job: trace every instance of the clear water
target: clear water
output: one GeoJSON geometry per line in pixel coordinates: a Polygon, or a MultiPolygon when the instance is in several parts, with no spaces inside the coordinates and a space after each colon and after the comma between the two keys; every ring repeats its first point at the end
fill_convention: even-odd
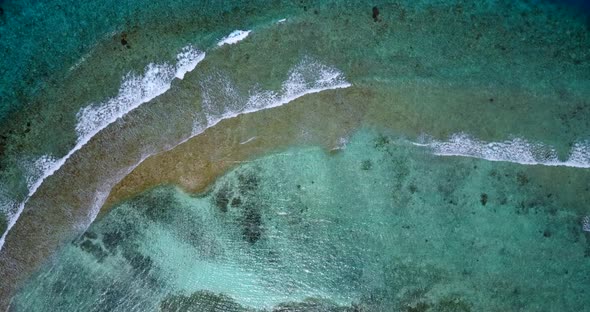
{"type": "MultiPolygon", "coordinates": [[[[530,167],[506,163],[497,165],[483,160],[435,157],[421,149],[386,135],[365,129],[355,134],[342,150],[333,155],[315,147],[288,149],[241,165],[217,180],[205,195],[191,195],[171,186],[158,187],[119,205],[82,235],[58,253],[55,259],[29,281],[13,302],[14,311],[140,311],[165,309],[170,300],[201,312],[199,305],[220,301],[245,309],[276,309],[280,304],[314,302],[348,311],[553,311],[581,311],[590,304],[587,297],[589,235],[581,232],[578,215],[563,205],[559,194],[554,194],[548,178],[560,173],[551,167],[530,167]]],[[[204,311],[226,311],[223,307],[204,311]]]]}
{"type": "Polygon", "coordinates": [[[9,305],[16,310],[201,310],[280,309],[305,310],[444,311],[465,310],[582,311],[586,305],[584,272],[589,258],[584,220],[588,219],[590,148],[590,61],[587,5],[573,1],[396,1],[371,4],[360,1],[240,2],[174,1],[76,2],[55,0],[47,2],[5,1],[0,4],[0,72],[0,233],[0,310],[9,305]],[[224,188],[244,202],[226,211],[215,204],[224,188]],[[240,175],[253,174],[256,188],[240,190],[240,175]],[[235,30],[246,31],[240,41],[220,45],[235,30]],[[105,235],[127,233],[110,246],[105,235]]]}

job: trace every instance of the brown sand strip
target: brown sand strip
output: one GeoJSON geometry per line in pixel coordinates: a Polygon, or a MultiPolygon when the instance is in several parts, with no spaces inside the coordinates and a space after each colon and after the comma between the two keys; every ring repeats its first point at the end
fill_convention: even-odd
{"type": "MultiPolygon", "coordinates": [[[[358,86],[308,95],[284,106],[226,120],[171,150],[148,158],[113,188],[100,189],[104,179],[108,179],[108,168],[123,163],[133,164],[133,159],[119,159],[109,152],[113,149],[139,149],[140,143],[121,139],[117,146],[112,146],[114,137],[122,135],[116,131],[103,133],[77,154],[53,177],[42,185],[9,235],[5,247],[0,253],[0,269],[5,287],[0,288],[0,308],[5,307],[17,288],[60,246],[70,241],[88,225],[93,199],[97,195],[96,188],[110,196],[100,212],[105,214],[116,203],[161,184],[175,184],[191,192],[202,192],[219,176],[231,168],[256,157],[294,145],[319,145],[329,151],[338,145],[339,139],[347,136],[364,124],[393,130],[402,135],[414,136],[424,132],[442,138],[456,131],[451,120],[474,129],[474,135],[488,139],[503,139],[493,130],[505,123],[514,125],[516,120],[497,120],[490,118],[494,111],[479,105],[481,114],[468,120],[456,112],[455,107],[465,107],[485,98],[488,91],[441,87],[424,88],[419,84],[412,86],[400,86],[394,90],[374,85],[370,89],[358,86]],[[427,104],[441,109],[432,111],[426,111],[427,104]],[[79,228],[71,230],[77,224],[79,228]]],[[[586,172],[560,168],[536,167],[540,179],[562,181],[581,178],[586,172]]],[[[519,92],[496,90],[496,94],[512,99],[501,105],[514,106],[520,101],[540,102],[553,100],[519,92]]],[[[570,192],[583,192],[583,185],[573,184],[570,192]]],[[[133,131],[130,119],[123,130],[133,131]]],[[[556,192],[561,186],[553,183],[556,192]]]]}

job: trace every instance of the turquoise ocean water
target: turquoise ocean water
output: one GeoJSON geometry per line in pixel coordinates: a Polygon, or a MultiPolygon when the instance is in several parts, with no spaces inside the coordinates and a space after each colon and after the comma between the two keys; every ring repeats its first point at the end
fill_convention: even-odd
{"type": "Polygon", "coordinates": [[[499,164],[468,158],[439,158],[411,145],[397,143],[389,136],[365,129],[354,135],[343,150],[333,156],[314,147],[290,149],[243,164],[217,181],[205,195],[191,195],[169,186],[159,187],[120,205],[60,252],[57,259],[34,276],[13,301],[14,311],[90,310],[95,311],[143,311],[147,310],[182,311],[244,311],[248,309],[292,311],[583,311],[588,305],[588,236],[580,231],[578,215],[560,205],[560,199],[541,178],[550,168],[534,168],[507,163],[499,164]]]}
{"type": "Polygon", "coordinates": [[[304,1],[88,1],[0,1],[0,233],[0,310],[21,311],[584,311],[589,309],[590,221],[590,16],[585,2],[567,1],[304,1]],[[103,207],[110,195],[123,190],[131,194],[103,207]]]}

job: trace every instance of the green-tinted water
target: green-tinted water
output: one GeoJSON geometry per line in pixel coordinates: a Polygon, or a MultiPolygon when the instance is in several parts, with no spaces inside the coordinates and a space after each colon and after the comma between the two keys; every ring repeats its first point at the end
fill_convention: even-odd
{"type": "Polygon", "coordinates": [[[294,310],[449,311],[582,311],[586,305],[584,271],[588,264],[587,230],[581,226],[588,217],[590,150],[590,34],[587,13],[553,1],[388,1],[370,4],[363,1],[213,1],[78,1],[0,2],[0,234],[0,310],[18,293],[11,306],[17,310],[193,310],[288,309],[294,310]],[[238,44],[218,46],[219,39],[238,29],[252,31],[238,44]],[[111,192],[111,201],[133,197],[91,225],[111,192]],[[202,189],[215,180],[207,195],[197,196],[179,190],[202,189]],[[480,159],[442,157],[433,155],[462,155],[480,159]],[[344,148],[341,152],[323,153],[334,146],[344,148]],[[376,127],[388,135],[384,136],[370,130],[376,127]]]}
{"type": "MultiPolygon", "coordinates": [[[[143,311],[183,304],[182,311],[240,311],[244,308],[269,309],[287,303],[321,299],[326,306],[317,311],[337,310],[331,305],[339,305],[342,311],[559,311],[582,311],[589,303],[586,291],[589,280],[590,235],[580,231],[580,216],[576,213],[587,197],[569,203],[553,192],[552,181],[566,182],[563,172],[554,168],[492,163],[474,159],[437,157],[393,137],[366,130],[353,136],[344,149],[335,154],[328,154],[317,148],[293,148],[245,163],[219,179],[204,196],[192,196],[172,187],[159,187],[118,206],[108,216],[92,225],[86,233],[66,247],[27,284],[13,302],[14,311],[143,311]]],[[[575,183],[589,183],[588,174],[575,183]]],[[[313,310],[308,308],[279,311],[313,310]]]]}

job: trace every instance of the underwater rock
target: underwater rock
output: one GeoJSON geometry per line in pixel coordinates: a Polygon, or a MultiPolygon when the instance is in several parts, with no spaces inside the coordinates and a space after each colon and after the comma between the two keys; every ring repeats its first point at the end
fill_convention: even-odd
{"type": "Polygon", "coordinates": [[[102,292],[100,305],[96,307],[93,311],[102,312],[106,312],[115,310],[119,306],[121,305],[121,301],[124,299],[126,294],[121,290],[114,287],[109,287],[102,292]]]}
{"type": "Polygon", "coordinates": [[[102,236],[103,246],[104,244],[105,248],[111,252],[115,252],[116,247],[121,243],[125,236],[121,231],[117,230],[114,231],[105,233],[102,236]]]}
{"type": "Polygon", "coordinates": [[[169,189],[165,188],[152,193],[144,194],[132,203],[139,211],[143,210],[146,217],[155,222],[159,222],[168,223],[172,222],[172,217],[173,215],[172,210],[178,205],[173,193],[169,189]]]}
{"type": "Polygon", "coordinates": [[[168,295],[160,304],[160,311],[165,312],[174,312],[178,311],[195,312],[210,312],[225,311],[240,312],[253,311],[246,308],[237,303],[230,297],[222,294],[218,294],[208,291],[197,291],[189,296],[181,295],[168,295]]]}
{"type": "Polygon", "coordinates": [[[470,312],[471,308],[470,304],[458,297],[447,297],[439,301],[430,311],[443,312],[470,312]]]}
{"type": "MultiPolygon", "coordinates": [[[[3,157],[3,156],[5,153],[7,142],[8,137],[4,135],[0,135],[0,158],[3,157]]],[[[3,169],[5,165],[3,161],[3,160],[0,159],[0,170],[4,170],[3,169]]]]}
{"type": "Polygon", "coordinates": [[[488,195],[486,193],[482,193],[480,196],[480,201],[483,206],[485,206],[487,204],[488,200],[488,195]]]}
{"type": "Polygon", "coordinates": [[[375,142],[374,147],[377,149],[382,149],[387,145],[390,143],[389,138],[383,135],[379,135],[375,140],[375,142]]]}
{"type": "Polygon", "coordinates": [[[363,311],[360,307],[354,306],[340,306],[335,303],[331,301],[317,298],[307,298],[301,302],[295,302],[281,303],[272,309],[272,312],[339,312],[348,312],[363,311]]]}
{"type": "Polygon", "coordinates": [[[372,168],[372,164],[371,160],[364,160],[361,165],[361,170],[367,171],[371,169],[372,168]]]}
{"type": "Polygon", "coordinates": [[[145,215],[151,220],[155,222],[161,221],[162,222],[167,222],[171,221],[171,215],[168,210],[168,207],[161,205],[149,205],[151,206],[147,206],[147,208],[145,211],[145,215]]]}
{"type": "Polygon", "coordinates": [[[95,233],[91,231],[88,231],[83,234],[83,237],[91,239],[93,239],[93,240],[98,238],[98,235],[95,233]]]}
{"type": "Polygon", "coordinates": [[[550,230],[546,230],[544,231],[543,232],[543,236],[547,238],[551,237],[552,233],[550,230]]]}
{"type": "Polygon", "coordinates": [[[517,181],[519,186],[523,186],[527,184],[529,181],[528,177],[527,176],[524,172],[520,171],[516,174],[517,181]]]}
{"type": "Polygon", "coordinates": [[[253,173],[240,173],[238,176],[238,182],[239,188],[241,193],[246,193],[251,192],[257,189],[259,185],[259,178],[253,173]]]}
{"type": "Polygon", "coordinates": [[[261,237],[263,233],[262,218],[261,213],[257,207],[251,204],[245,207],[244,210],[243,215],[241,219],[242,233],[244,239],[251,244],[256,243],[261,237]]]}
{"type": "Polygon", "coordinates": [[[128,44],[127,39],[127,35],[125,32],[121,34],[121,41],[120,39],[121,44],[125,46],[126,45],[128,44]]]}
{"type": "Polygon", "coordinates": [[[437,302],[433,303],[424,301],[420,301],[407,305],[403,309],[403,311],[408,312],[471,312],[471,305],[469,304],[459,297],[445,297],[437,302]]]}
{"type": "Polygon", "coordinates": [[[130,250],[124,250],[123,255],[129,262],[133,269],[136,274],[146,274],[150,272],[153,266],[153,260],[149,256],[145,256],[136,251],[130,250]]]}
{"type": "Polygon", "coordinates": [[[230,190],[227,184],[224,184],[221,188],[217,190],[213,197],[214,203],[220,210],[222,212],[227,212],[228,204],[230,203],[230,199],[232,195],[230,190]]]}
{"type": "Polygon", "coordinates": [[[406,307],[407,308],[403,311],[412,312],[424,312],[429,311],[430,305],[427,303],[423,302],[419,302],[414,305],[406,307]]]}
{"type": "Polygon", "coordinates": [[[379,20],[378,17],[380,13],[378,7],[374,6],[372,9],[372,17],[376,23],[379,20]]]}
{"type": "Polygon", "coordinates": [[[6,216],[2,213],[0,213],[0,233],[4,233],[4,232],[6,229],[8,224],[7,221],[6,216]]]}
{"type": "Polygon", "coordinates": [[[536,196],[538,197],[531,198],[524,200],[519,201],[516,207],[516,214],[527,214],[531,212],[536,214],[541,212],[542,213],[546,213],[550,215],[554,215],[557,214],[558,208],[553,205],[551,199],[549,199],[545,196],[536,196]]]}
{"type": "Polygon", "coordinates": [[[237,226],[243,239],[250,244],[256,243],[262,236],[264,232],[262,222],[262,211],[265,204],[264,201],[258,198],[258,189],[260,185],[260,178],[252,168],[247,168],[236,173],[236,179],[231,181],[226,181],[217,188],[214,191],[210,198],[214,205],[223,213],[228,213],[229,207],[234,208],[229,216],[237,226]]]}
{"type": "Polygon", "coordinates": [[[96,244],[89,240],[84,240],[79,246],[79,248],[88,253],[92,255],[96,258],[98,262],[102,262],[107,256],[107,254],[99,244],[96,244]]]}
{"type": "MultiPolygon", "coordinates": [[[[177,311],[190,312],[214,312],[223,311],[242,312],[267,311],[269,310],[259,310],[249,309],[239,304],[232,298],[226,295],[215,293],[205,290],[195,292],[189,296],[183,295],[168,295],[160,304],[160,311],[165,312],[177,311]]],[[[307,298],[301,302],[289,302],[281,303],[274,307],[270,311],[275,312],[349,312],[364,311],[360,308],[355,306],[340,306],[333,302],[328,300],[316,298],[307,298]]]]}
{"type": "Polygon", "coordinates": [[[529,208],[525,203],[525,201],[521,201],[516,205],[515,209],[517,214],[528,214],[529,210],[529,208]]]}
{"type": "Polygon", "coordinates": [[[231,202],[231,207],[235,208],[240,206],[242,203],[242,201],[240,197],[234,197],[231,202]]]}

